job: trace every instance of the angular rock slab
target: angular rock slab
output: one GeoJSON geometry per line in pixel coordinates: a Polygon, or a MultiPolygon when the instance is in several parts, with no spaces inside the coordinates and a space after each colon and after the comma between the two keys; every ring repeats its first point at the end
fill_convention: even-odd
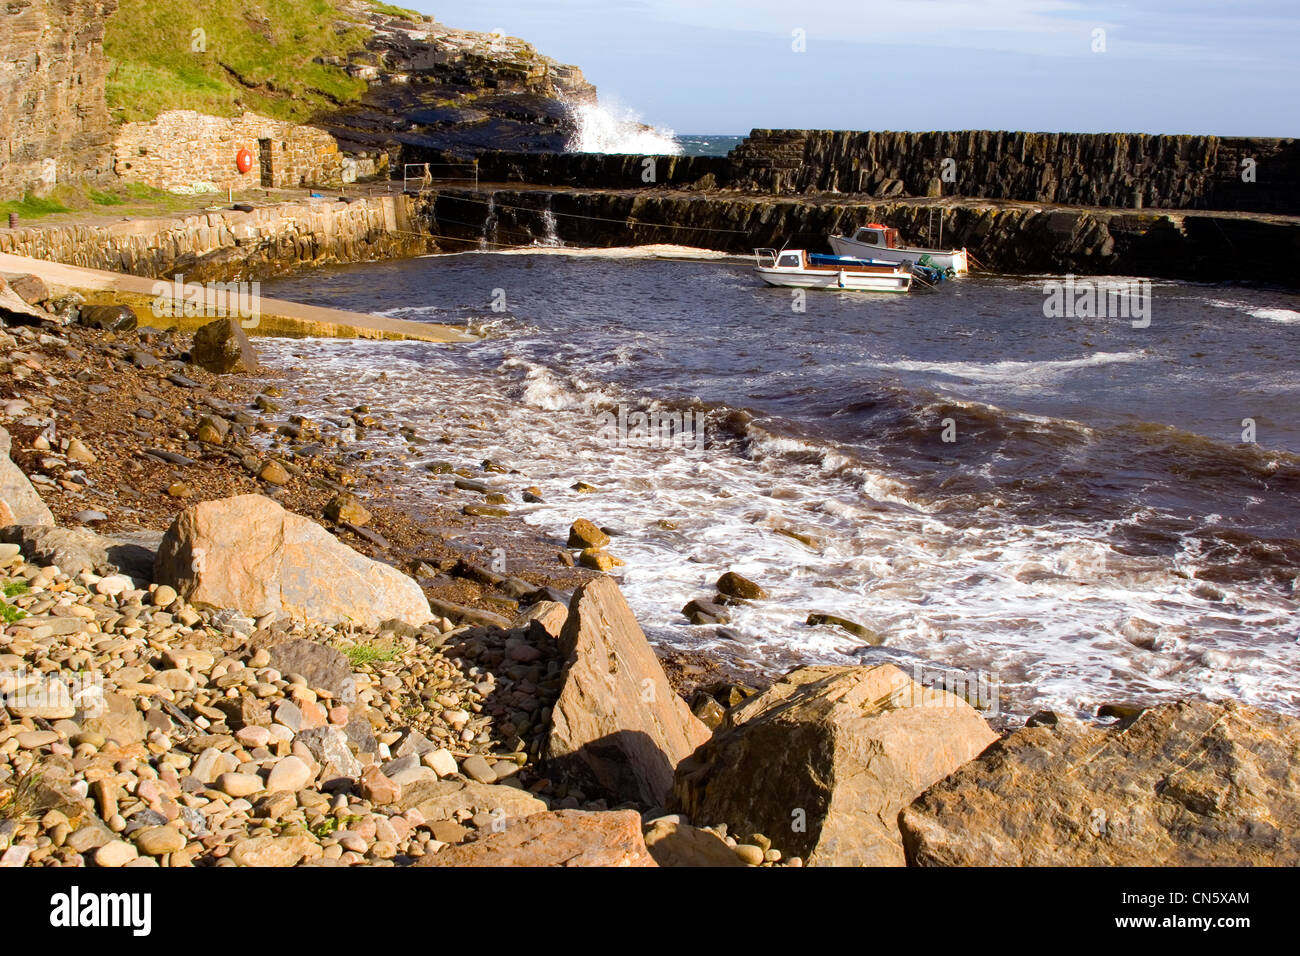
{"type": "Polygon", "coordinates": [[[686,703],[675,693],[614,580],[602,576],[581,586],[575,593],[558,643],[567,660],[564,684],[554,707],[546,754],[554,772],[587,788],[593,787],[615,797],[660,807],[670,792],[676,766],[711,736],[708,728],[692,715],[686,703]]]}
{"type": "Polygon", "coordinates": [[[331,624],[351,621],[372,628],[393,617],[418,627],[432,618],[427,599],[414,581],[396,569],[363,556],[342,543],[314,522],[285,510],[273,500],[256,494],[199,503],[182,511],[162,540],[154,572],[158,583],[171,585],[190,603],[234,609],[255,618],[268,613],[331,624]]]}
{"type": "Polygon", "coordinates": [[[26,475],[10,458],[11,438],[6,429],[0,427],[0,499],[7,503],[16,524],[52,526],[55,522],[52,513],[26,475]]]}
{"type": "Polygon", "coordinates": [[[734,707],[728,715],[733,727],[720,732],[678,769],[673,804],[701,824],[726,823],[733,834],[763,833],[787,856],[800,855],[808,865],[904,865],[904,853],[897,823],[899,811],[930,786],[979,754],[998,738],[976,711],[956,695],[918,685],[896,666],[886,664],[869,667],[805,667],[790,672],[768,690],[734,707]]]}
{"type": "Polygon", "coordinates": [[[472,843],[452,846],[422,858],[416,866],[523,867],[652,867],[656,865],[647,850],[642,836],[639,814],[631,810],[596,812],[564,810],[535,814],[510,824],[499,832],[492,832],[472,843]]]}
{"type": "Polygon", "coordinates": [[[1236,705],[1189,701],[1157,706],[1120,725],[1107,729],[1064,718],[1019,730],[928,791],[901,813],[900,824],[909,863],[916,865],[1035,866],[1294,866],[1300,863],[1300,719],[1236,705]]]}

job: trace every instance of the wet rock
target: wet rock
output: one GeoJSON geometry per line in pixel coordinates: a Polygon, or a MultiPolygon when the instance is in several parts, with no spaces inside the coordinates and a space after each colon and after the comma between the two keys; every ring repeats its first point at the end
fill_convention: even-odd
{"type": "Polygon", "coordinates": [[[611,540],[610,536],[606,534],[590,521],[580,518],[573,523],[570,529],[567,546],[574,549],[582,550],[591,548],[600,549],[608,546],[611,540]]]}
{"type": "Polygon", "coordinates": [[[730,612],[721,605],[700,599],[694,599],[682,608],[682,612],[693,625],[725,624],[730,621],[730,612]]]}
{"type": "Polygon", "coordinates": [[[718,591],[723,595],[744,600],[764,600],[769,596],[761,586],[734,571],[728,571],[719,578],[716,585],[718,591]]]}
{"type": "Polygon", "coordinates": [[[562,810],[535,814],[498,832],[492,832],[472,843],[449,847],[421,859],[417,866],[524,867],[639,867],[656,865],[646,848],[641,832],[639,814],[630,810],[599,812],[562,810]]]}
{"type": "Polygon", "coordinates": [[[675,694],[616,583],[611,578],[597,578],[576,590],[559,643],[566,660],[564,684],[555,705],[545,753],[556,774],[622,799],[638,800],[649,805],[661,805],[671,788],[675,766],[709,737],[709,730],[691,714],[685,702],[675,694]]]}
{"type": "Polygon", "coordinates": [[[257,355],[239,321],[234,318],[227,317],[216,320],[203,326],[195,332],[190,352],[192,362],[207,370],[219,374],[255,372],[259,366],[257,355]]]}
{"type": "Polygon", "coordinates": [[[118,332],[136,329],[139,320],[133,309],[124,305],[82,305],[79,310],[78,320],[81,325],[100,330],[118,332]]]}
{"type": "Polygon", "coordinates": [[[892,664],[873,667],[807,667],[792,671],[766,691],[737,705],[729,713],[730,730],[722,731],[678,768],[672,806],[702,824],[725,823],[734,830],[769,834],[776,843],[816,865],[902,865],[904,860],[897,813],[928,787],[980,753],[997,738],[973,707],[951,694],[921,686],[892,664]]]}
{"type": "Polygon", "coordinates": [[[352,621],[371,627],[393,617],[418,626],[434,616],[418,584],[395,569],[370,559],[347,547],[314,522],[292,513],[262,495],[245,495],[193,505],[181,513],[163,538],[156,562],[156,581],[174,587],[188,602],[238,610],[253,617],[272,614],[324,623],[352,621]]]}
{"type": "Polygon", "coordinates": [[[900,824],[909,863],[916,865],[1040,866],[1294,866],[1300,863],[1300,791],[1296,786],[1296,754],[1300,752],[1300,719],[1238,705],[1188,701],[1152,707],[1115,727],[1104,728],[1068,718],[1041,719],[993,745],[978,758],[933,786],[901,813],[900,824]]]}
{"type": "Polygon", "coordinates": [[[810,626],[820,626],[825,625],[836,626],[861,639],[869,645],[876,646],[883,643],[884,637],[865,626],[832,614],[814,612],[809,614],[805,623],[810,626]]]}

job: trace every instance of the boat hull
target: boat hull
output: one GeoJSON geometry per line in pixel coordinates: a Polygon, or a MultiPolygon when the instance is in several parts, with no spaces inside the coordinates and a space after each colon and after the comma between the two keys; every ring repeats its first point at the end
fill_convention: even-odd
{"type": "Polygon", "coordinates": [[[915,265],[924,257],[929,256],[929,264],[941,269],[951,268],[955,274],[963,274],[970,271],[966,249],[943,251],[911,247],[890,248],[864,243],[845,236],[831,236],[828,241],[836,255],[860,258],[868,258],[915,265]]]}
{"type": "Polygon", "coordinates": [[[770,285],[779,287],[825,289],[840,291],[860,291],[905,293],[909,291],[912,277],[908,274],[886,273],[878,274],[854,272],[821,272],[799,271],[770,268],[760,268],[756,270],[764,281],[770,285]]]}

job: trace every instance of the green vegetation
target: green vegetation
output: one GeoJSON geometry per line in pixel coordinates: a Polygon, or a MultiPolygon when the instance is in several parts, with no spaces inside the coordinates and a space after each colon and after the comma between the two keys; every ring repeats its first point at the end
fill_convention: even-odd
{"type": "Polygon", "coordinates": [[[28,582],[21,580],[15,580],[5,583],[3,590],[5,598],[11,598],[23,594],[28,593],[30,589],[28,582]]]}
{"type": "Polygon", "coordinates": [[[372,0],[369,4],[373,9],[380,13],[393,17],[416,21],[418,22],[421,18],[421,14],[410,9],[396,6],[376,0],[372,0]]]}
{"type": "Polygon", "coordinates": [[[349,660],[353,667],[358,667],[375,662],[386,662],[394,660],[397,656],[395,650],[383,642],[366,642],[352,645],[341,650],[349,660]]]}
{"type": "Polygon", "coordinates": [[[8,603],[0,602],[0,621],[6,624],[13,623],[26,617],[26,612],[8,603]]]}
{"type": "Polygon", "coordinates": [[[69,211],[68,207],[50,197],[36,197],[29,193],[20,200],[12,200],[0,202],[0,213],[6,216],[10,213],[16,213],[22,218],[32,219],[51,214],[60,213],[69,211]]]}
{"type": "Polygon", "coordinates": [[[42,775],[35,767],[18,777],[10,787],[0,786],[0,819],[22,820],[31,813],[37,802],[38,790],[42,775]]]}
{"type": "MultiPolygon", "coordinates": [[[[22,199],[0,202],[0,218],[16,212],[22,220],[34,220],[50,215],[91,211],[107,211],[106,207],[120,216],[158,214],[194,208],[197,197],[179,195],[137,183],[124,183],[102,190],[79,185],[61,185],[45,196],[37,197],[30,194],[22,199]]],[[[208,197],[209,201],[224,201],[224,195],[208,197]]]]}
{"type": "MultiPolygon", "coordinates": [[[[366,89],[365,81],[348,76],[342,67],[327,64],[363,48],[369,28],[348,19],[336,0],[235,0],[226,4],[205,0],[172,0],[164,5],[148,0],[122,0],[108,23],[104,49],[113,62],[107,85],[108,104],[115,121],[145,121],[168,109],[192,109],[212,115],[234,116],[246,109],[284,120],[302,122],[322,110],[357,100],[366,89]]],[[[373,3],[376,8],[387,13],[400,9],[373,3]]]]}

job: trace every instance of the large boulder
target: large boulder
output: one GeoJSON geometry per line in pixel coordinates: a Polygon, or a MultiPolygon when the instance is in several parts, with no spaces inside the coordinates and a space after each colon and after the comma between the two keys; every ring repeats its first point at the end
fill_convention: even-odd
{"type": "Polygon", "coordinates": [[[791,672],[766,691],[735,706],[728,715],[731,728],[721,731],[679,768],[674,795],[678,807],[700,824],[726,823],[733,834],[763,833],[786,855],[801,855],[809,865],[902,865],[905,857],[897,824],[898,812],[928,787],[970,760],[998,738],[976,711],[956,695],[919,685],[892,664],[869,667],[804,667],[791,672]]]}
{"type": "Polygon", "coordinates": [[[594,790],[621,800],[633,800],[660,807],[670,792],[676,765],[710,737],[708,728],[692,715],[685,701],[676,695],[614,580],[603,576],[584,584],[574,594],[558,644],[566,658],[565,682],[553,710],[546,755],[554,773],[579,785],[586,792],[594,790]]]}
{"type": "Polygon", "coordinates": [[[154,572],[158,583],[172,585],[188,602],[219,608],[231,608],[253,617],[270,614],[331,624],[351,621],[370,628],[394,617],[417,627],[433,618],[427,599],[414,581],[396,569],[365,557],[343,544],[314,522],[287,511],[271,499],[258,495],[246,495],[195,504],[181,513],[162,539],[154,572]]]}
{"type": "Polygon", "coordinates": [[[417,866],[522,867],[651,867],[656,865],[647,851],[642,835],[639,815],[631,810],[596,812],[564,810],[535,814],[482,837],[475,842],[449,847],[421,858],[417,866]]]}
{"type": "Polygon", "coordinates": [[[228,317],[218,319],[203,326],[195,332],[190,351],[191,360],[202,368],[220,374],[254,372],[259,366],[257,354],[238,319],[228,317]]]}
{"type": "Polygon", "coordinates": [[[901,813],[900,824],[909,862],[915,865],[1034,866],[1295,866],[1300,863],[1300,719],[1237,705],[1187,701],[1155,707],[1108,729],[1071,719],[1043,715],[989,749],[981,757],[934,786],[901,813]]]}
{"type": "Polygon", "coordinates": [[[12,443],[11,437],[5,428],[0,427],[0,500],[6,502],[16,524],[50,526],[54,524],[53,515],[33,486],[27,476],[9,457],[12,443]]]}

